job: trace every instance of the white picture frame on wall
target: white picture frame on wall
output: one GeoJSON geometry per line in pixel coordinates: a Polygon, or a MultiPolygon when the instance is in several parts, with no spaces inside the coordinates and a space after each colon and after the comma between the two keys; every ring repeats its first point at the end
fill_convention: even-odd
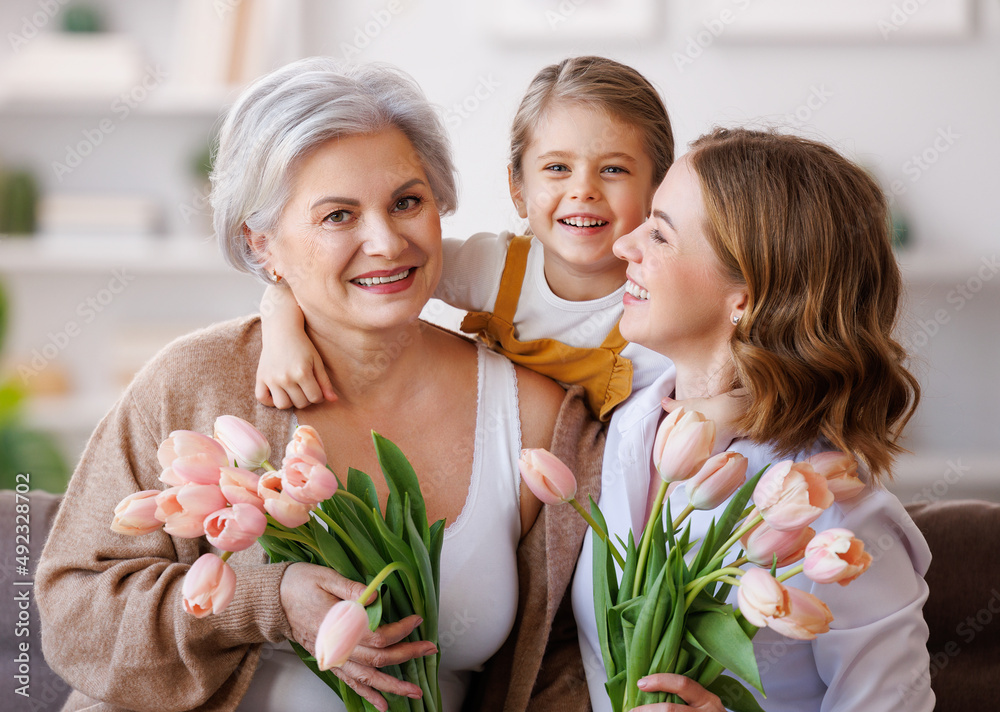
{"type": "Polygon", "coordinates": [[[643,40],[655,35],[661,15],[662,0],[479,0],[483,25],[492,38],[509,42],[558,41],[562,38],[577,41],[582,39],[606,42],[643,40]]]}
{"type": "Polygon", "coordinates": [[[725,41],[937,41],[959,40],[971,36],[974,25],[974,4],[971,0],[820,0],[703,0],[695,3],[701,25],[723,26],[718,39],[725,41]]]}

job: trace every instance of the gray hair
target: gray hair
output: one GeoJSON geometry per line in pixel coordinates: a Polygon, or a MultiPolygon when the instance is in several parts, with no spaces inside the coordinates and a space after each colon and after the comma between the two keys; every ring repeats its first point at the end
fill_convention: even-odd
{"type": "Polygon", "coordinates": [[[441,215],[452,213],[457,203],[455,172],[450,147],[442,121],[415,81],[398,69],[382,64],[347,65],[327,57],[312,57],[291,63],[261,78],[245,90],[228,113],[221,129],[212,174],[211,202],[214,212],[214,228],[226,260],[236,269],[256,275],[269,282],[268,274],[246,241],[244,226],[257,233],[273,232],[290,195],[291,173],[297,160],[330,139],[372,133],[394,126],[407,136],[420,159],[441,215]]]}

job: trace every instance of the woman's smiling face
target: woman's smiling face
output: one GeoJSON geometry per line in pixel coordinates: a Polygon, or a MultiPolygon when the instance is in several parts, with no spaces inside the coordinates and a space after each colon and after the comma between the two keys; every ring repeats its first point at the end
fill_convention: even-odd
{"type": "Polygon", "coordinates": [[[441,229],[438,208],[419,156],[406,136],[394,127],[381,132],[328,140],[299,161],[294,171],[291,195],[282,212],[275,235],[268,235],[267,249],[268,267],[287,281],[311,325],[319,319],[343,328],[383,329],[414,321],[436,288],[441,273],[441,229]]]}
{"type": "Polygon", "coordinates": [[[615,243],[615,254],[628,262],[624,313],[619,327],[625,338],[675,359],[697,357],[714,352],[727,343],[733,330],[732,315],[742,312],[744,287],[732,285],[724,275],[722,265],[707,239],[704,203],[698,177],[693,170],[687,157],[683,157],[672,166],[654,196],[651,215],[642,225],[615,243]]]}

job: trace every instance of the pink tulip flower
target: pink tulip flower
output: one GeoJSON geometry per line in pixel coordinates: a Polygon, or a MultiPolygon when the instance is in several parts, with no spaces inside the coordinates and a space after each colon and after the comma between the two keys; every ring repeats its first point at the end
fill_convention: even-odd
{"type": "Polygon", "coordinates": [[[252,505],[263,512],[263,500],[258,494],[258,488],[260,476],[248,470],[234,467],[221,467],[220,472],[219,486],[227,501],[234,505],[242,503],[252,505]]]}
{"type": "Polygon", "coordinates": [[[263,462],[270,458],[270,445],[265,437],[250,423],[240,418],[229,415],[224,415],[217,418],[214,425],[214,436],[224,446],[229,458],[227,464],[231,464],[235,461],[238,467],[253,470],[261,467],[263,462]]]}
{"type": "Polygon", "coordinates": [[[320,671],[342,666],[346,662],[365,634],[369,630],[368,617],[364,607],[356,601],[344,600],[334,605],[327,613],[318,630],[315,649],[315,657],[320,671]]]}
{"type": "Polygon", "coordinates": [[[778,463],[767,470],[758,482],[753,495],[754,503],[766,522],[773,528],[784,531],[799,530],[813,522],[826,509],[833,503],[834,497],[827,487],[826,480],[807,463],[797,463],[789,460],[778,463]]]}
{"type": "Polygon", "coordinates": [[[716,433],[715,423],[696,411],[688,411],[683,407],[679,407],[664,419],[658,429],[653,448],[653,461],[662,479],[667,482],[673,482],[686,480],[698,472],[711,455],[716,433]]]}
{"type": "Polygon", "coordinates": [[[285,457],[305,456],[317,461],[323,465],[327,465],[327,458],[323,444],[317,432],[313,427],[306,425],[297,427],[293,435],[293,439],[286,445],[285,457]]]}
{"type": "Polygon", "coordinates": [[[310,514],[314,506],[302,503],[296,500],[284,491],[285,484],[282,470],[264,473],[260,478],[258,488],[258,494],[263,499],[265,511],[281,524],[290,528],[295,528],[304,524],[311,518],[310,514]]]}
{"type": "Polygon", "coordinates": [[[767,624],[769,628],[787,637],[799,640],[812,640],[818,635],[829,631],[829,625],[833,618],[831,611],[824,602],[814,595],[795,588],[787,587],[788,612],[782,616],[768,619],[767,624]]]}
{"type": "Polygon", "coordinates": [[[146,490],[127,496],[115,507],[111,529],[118,533],[131,536],[147,534],[157,530],[163,526],[163,522],[156,518],[155,514],[157,509],[156,498],[161,492],[160,490],[146,490]]]}
{"type": "Polygon", "coordinates": [[[194,455],[204,455],[221,466],[226,464],[226,454],[224,448],[215,440],[201,433],[185,430],[177,430],[172,432],[168,438],[162,442],[158,449],[157,456],[160,464],[164,469],[172,467],[175,460],[194,455]]]}
{"type": "Polygon", "coordinates": [[[852,531],[841,528],[833,528],[820,532],[805,549],[804,573],[812,580],[820,584],[838,583],[844,587],[866,571],[874,560],[869,553],[864,551],[864,543],[855,537],[852,531]]]}
{"type": "Polygon", "coordinates": [[[759,628],[767,626],[769,620],[786,615],[788,611],[788,590],[769,573],[760,568],[754,568],[749,570],[742,576],[737,593],[739,609],[747,621],[759,628]]]}
{"type": "Polygon", "coordinates": [[[178,487],[174,487],[159,493],[156,499],[156,518],[165,523],[164,530],[170,535],[185,538],[195,538],[205,535],[204,520],[210,514],[226,506],[227,502],[218,486],[189,483],[178,487]]]}
{"type": "MultiPolygon", "coordinates": [[[[753,564],[769,569],[777,555],[777,567],[781,568],[798,561],[804,556],[807,545],[815,535],[815,531],[809,527],[798,530],[784,531],[774,529],[763,521],[740,539],[747,558],[753,564]]],[[[755,516],[752,511],[750,517],[755,516]]]]}
{"type": "Polygon", "coordinates": [[[284,491],[294,499],[308,505],[315,505],[333,496],[338,487],[337,477],[324,464],[306,455],[285,457],[281,468],[284,473],[284,491]]]}
{"type": "Polygon", "coordinates": [[[726,451],[710,457],[698,472],[684,484],[690,505],[699,510],[711,510],[723,503],[744,484],[748,463],[747,458],[740,453],[726,451]]]}
{"type": "Polygon", "coordinates": [[[215,554],[206,553],[195,562],[185,575],[182,588],[183,604],[186,612],[198,618],[222,612],[231,602],[235,591],[236,577],[230,566],[215,554]]]}
{"type": "Polygon", "coordinates": [[[163,483],[169,487],[179,487],[188,482],[176,474],[171,467],[167,467],[162,472],[158,479],[163,483]]]}
{"type": "Polygon", "coordinates": [[[521,450],[519,467],[522,478],[529,488],[543,504],[562,504],[576,496],[577,484],[574,474],[562,461],[547,450],[538,448],[530,449],[521,450]]]}
{"type": "Polygon", "coordinates": [[[802,640],[813,640],[817,635],[828,631],[833,617],[828,607],[817,597],[801,590],[784,586],[763,569],[755,568],[743,574],[737,594],[739,609],[748,622],[758,627],[767,627],[787,637],[802,640]]]}
{"type": "Polygon", "coordinates": [[[218,510],[204,519],[205,537],[212,545],[221,550],[235,552],[251,547],[263,533],[267,525],[266,516],[258,509],[250,504],[241,503],[218,510]]]}
{"type": "Polygon", "coordinates": [[[852,455],[838,451],[829,451],[816,454],[808,459],[815,471],[826,479],[829,490],[834,496],[836,502],[849,499],[859,494],[865,489],[866,485],[857,475],[857,459],[852,455]]]}

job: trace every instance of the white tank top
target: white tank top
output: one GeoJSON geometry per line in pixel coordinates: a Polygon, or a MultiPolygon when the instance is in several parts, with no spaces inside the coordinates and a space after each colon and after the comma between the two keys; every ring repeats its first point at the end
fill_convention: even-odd
{"type": "MultiPolygon", "coordinates": [[[[477,421],[472,471],[466,502],[457,519],[446,527],[441,558],[441,591],[439,633],[441,656],[439,674],[444,712],[459,712],[471,677],[502,646],[512,628],[516,614],[518,590],[516,551],[520,536],[520,480],[518,464],[521,442],[516,376],[511,362],[479,344],[477,421]]],[[[300,661],[287,642],[275,645],[265,644],[260,664],[237,711],[241,712],[283,712],[290,709],[321,709],[333,712],[347,712],[339,698],[300,661]]]]}

